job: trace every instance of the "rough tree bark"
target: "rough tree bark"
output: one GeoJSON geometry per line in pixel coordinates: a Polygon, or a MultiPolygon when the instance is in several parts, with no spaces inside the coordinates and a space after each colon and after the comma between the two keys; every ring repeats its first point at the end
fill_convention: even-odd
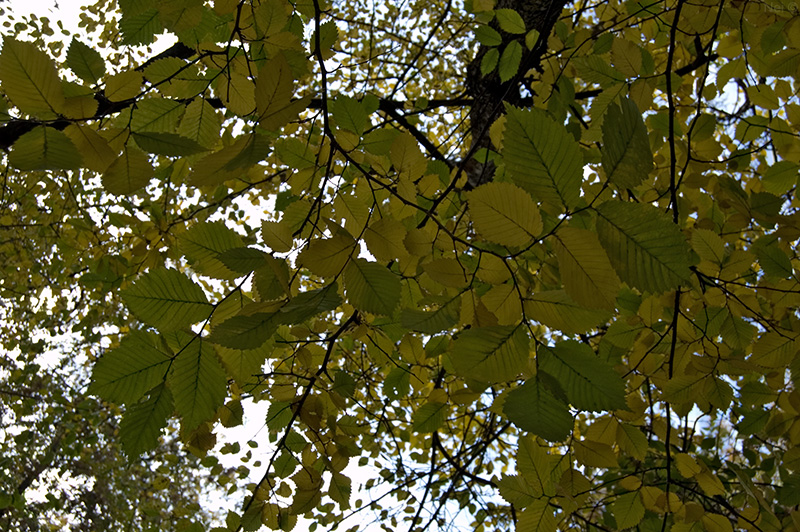
{"type": "MultiPolygon", "coordinates": [[[[522,89],[526,74],[532,70],[540,70],[541,57],[547,49],[548,38],[567,0],[498,0],[495,9],[511,8],[520,14],[528,31],[535,29],[540,35],[537,43],[523,58],[518,74],[504,83],[500,79],[496,70],[486,76],[481,75],[481,61],[490,48],[481,46],[475,57],[468,67],[466,89],[467,93],[473,100],[470,116],[472,141],[470,155],[474,154],[481,148],[492,148],[489,136],[489,128],[494,121],[504,113],[504,103],[519,106],[523,98],[522,89]]],[[[492,179],[494,172],[494,164],[486,160],[479,162],[473,160],[467,164],[468,188],[473,188],[492,179]]],[[[510,34],[503,31],[494,21],[491,26],[502,35],[501,50],[514,39],[524,39],[524,36],[510,34]]]]}

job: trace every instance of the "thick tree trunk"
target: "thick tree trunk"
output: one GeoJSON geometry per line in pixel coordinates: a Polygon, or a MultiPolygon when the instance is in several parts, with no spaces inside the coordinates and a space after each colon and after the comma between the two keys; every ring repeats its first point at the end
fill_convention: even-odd
{"type": "MultiPolygon", "coordinates": [[[[502,83],[496,70],[486,76],[482,76],[480,64],[489,47],[482,46],[469,66],[466,90],[474,101],[470,114],[472,142],[470,153],[474,154],[481,148],[492,148],[489,136],[489,128],[494,121],[504,113],[504,101],[516,106],[521,103],[523,82],[527,72],[540,69],[541,58],[546,49],[548,38],[567,0],[498,0],[496,9],[508,8],[514,10],[520,14],[528,31],[534,29],[541,33],[538,42],[523,58],[518,75],[502,83]]],[[[473,188],[492,179],[495,165],[488,161],[467,163],[468,187],[473,188]]],[[[504,32],[493,21],[492,26],[501,33],[503,41],[501,50],[510,42],[516,39],[524,39],[524,36],[514,35],[504,32]]]]}

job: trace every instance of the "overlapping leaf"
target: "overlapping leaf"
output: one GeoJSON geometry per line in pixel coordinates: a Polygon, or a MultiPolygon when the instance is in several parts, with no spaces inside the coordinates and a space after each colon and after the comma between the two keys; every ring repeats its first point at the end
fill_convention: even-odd
{"type": "Polygon", "coordinates": [[[499,382],[514,379],[526,367],[529,356],[529,338],[524,328],[520,326],[492,326],[471,329],[461,332],[453,346],[451,360],[457,375],[485,382],[499,382]]]}
{"type": "Polygon", "coordinates": [[[184,429],[190,431],[196,428],[202,422],[210,420],[224,401],[226,395],[227,381],[225,373],[212,346],[202,339],[179,331],[175,336],[179,347],[168,380],[173,396],[176,410],[181,417],[184,429]]]}
{"type": "Polygon", "coordinates": [[[503,138],[503,160],[515,183],[529,192],[536,201],[548,203],[557,207],[573,208],[578,202],[583,171],[583,158],[577,143],[564,127],[554,122],[542,111],[536,109],[524,110],[508,107],[506,126],[503,138]]]}
{"type": "Polygon", "coordinates": [[[687,282],[690,274],[689,247],[681,231],[664,212],[648,204],[610,201],[600,205],[597,209],[598,216],[597,229],[600,241],[606,251],[611,262],[620,278],[628,284],[641,290],[657,293],[676,288],[683,283],[687,282]]]}
{"type": "Polygon", "coordinates": [[[510,183],[498,183],[492,182],[479,187],[467,194],[471,218],[477,230],[483,237],[492,242],[511,247],[524,247],[530,245],[540,233],[542,229],[541,217],[537,206],[526,191],[510,183]]]}
{"type": "Polygon", "coordinates": [[[208,317],[212,309],[202,288],[178,271],[170,269],[157,269],[149,272],[138,279],[133,285],[122,292],[122,296],[131,312],[144,322],[165,332],[175,330],[195,323],[208,317]]]}
{"type": "Polygon", "coordinates": [[[369,262],[363,259],[355,259],[350,262],[345,270],[345,289],[349,302],[358,309],[375,314],[390,315],[399,304],[401,287],[400,278],[386,267],[374,262],[369,262]]]}
{"type": "Polygon", "coordinates": [[[632,188],[638,186],[648,175],[652,171],[653,159],[648,138],[647,130],[637,107],[631,100],[623,98],[619,106],[613,103],[608,107],[602,126],[603,138],[602,164],[608,180],[621,188],[632,188]]]}
{"type": "Polygon", "coordinates": [[[574,341],[566,341],[558,344],[553,348],[541,350],[538,355],[539,368],[551,375],[559,382],[571,404],[577,408],[595,411],[622,409],[626,408],[625,395],[625,384],[620,375],[610,366],[597,357],[588,345],[574,341]]]}
{"type": "Polygon", "coordinates": [[[158,347],[158,339],[155,335],[140,331],[133,331],[122,340],[119,346],[104,353],[94,366],[91,384],[89,390],[107,400],[119,403],[131,403],[139,401],[145,393],[164,381],[171,364],[172,358],[158,347]]]}
{"type": "Polygon", "coordinates": [[[146,399],[129,407],[120,421],[120,440],[127,455],[131,458],[135,458],[148,451],[157,447],[162,429],[166,427],[168,419],[173,411],[173,400],[170,390],[165,384],[161,384],[151,391],[146,399]]]}

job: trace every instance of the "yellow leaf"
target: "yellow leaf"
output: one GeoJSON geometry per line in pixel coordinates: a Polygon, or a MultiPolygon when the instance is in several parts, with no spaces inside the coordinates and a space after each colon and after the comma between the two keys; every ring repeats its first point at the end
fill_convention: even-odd
{"type": "Polygon", "coordinates": [[[13,103],[24,113],[40,116],[57,115],[63,111],[64,99],[60,80],[54,63],[46,53],[38,49],[33,43],[18,41],[8,36],[4,38],[2,51],[0,55],[0,82],[5,93],[13,103]]]}
{"type": "Polygon", "coordinates": [[[266,245],[276,252],[281,253],[290,251],[293,247],[293,230],[290,224],[283,221],[279,222],[265,221],[262,224],[262,239],[266,245]]]}
{"type": "Polygon", "coordinates": [[[402,258],[409,254],[403,243],[407,233],[405,227],[398,221],[392,217],[387,216],[371,224],[365,232],[363,237],[370,252],[380,261],[386,262],[402,258]]]}
{"type": "Polygon", "coordinates": [[[126,71],[112,76],[107,79],[104,91],[105,97],[111,102],[128,100],[139,95],[141,91],[141,86],[144,80],[142,74],[136,71],[126,71]]]}
{"type": "Polygon", "coordinates": [[[155,171],[147,156],[140,150],[129,145],[123,152],[108,168],[102,176],[103,185],[111,194],[129,194],[138,190],[145,186],[154,175],[155,171]]]}
{"type": "Polygon", "coordinates": [[[491,242],[510,247],[525,247],[533,243],[536,237],[542,231],[542,222],[538,207],[528,193],[521,188],[509,183],[490,182],[475,189],[467,194],[471,218],[478,233],[491,242]]]}
{"type": "Polygon", "coordinates": [[[431,261],[423,265],[423,268],[430,278],[446,286],[459,288],[464,286],[469,282],[469,278],[463,266],[457,260],[448,258],[444,258],[431,261]]]}
{"type": "Polygon", "coordinates": [[[343,232],[341,232],[328,239],[312,240],[300,254],[298,258],[298,265],[307,268],[315,274],[325,278],[339,275],[355,250],[355,239],[343,232]]]}
{"type": "Polygon", "coordinates": [[[310,100],[302,99],[292,102],[292,98],[294,91],[294,76],[290,66],[283,54],[277,54],[264,64],[264,66],[259,72],[255,87],[255,101],[258,112],[260,125],[267,130],[277,130],[298,116],[298,113],[306,108],[310,100]]]}
{"type": "Polygon", "coordinates": [[[565,290],[576,303],[592,308],[611,310],[615,308],[620,282],[596,234],[584,229],[565,227],[556,232],[555,249],[565,290]]]}
{"type": "Polygon", "coordinates": [[[641,50],[637,44],[626,39],[620,38],[615,38],[612,45],[611,55],[612,65],[620,72],[628,77],[633,77],[638,76],[641,70],[642,62],[642,54],[641,50]]]}
{"type": "Polygon", "coordinates": [[[724,485],[722,483],[712,472],[705,470],[705,471],[695,476],[695,478],[704,493],[709,496],[724,495],[725,491],[724,485]]]}
{"type": "Polygon", "coordinates": [[[730,520],[725,516],[717,514],[706,513],[702,518],[702,522],[705,527],[706,532],[733,532],[733,526],[730,520]]]}
{"type": "Polygon", "coordinates": [[[522,317],[522,307],[519,293],[514,284],[504,284],[495,286],[482,296],[481,300],[487,309],[497,317],[497,323],[501,325],[513,325],[519,322],[522,317]]]}
{"type": "Polygon", "coordinates": [[[702,468],[695,460],[695,459],[688,454],[684,453],[678,453],[673,456],[676,467],[682,476],[687,479],[693,478],[693,477],[702,472],[702,468]]]}
{"type": "Polygon", "coordinates": [[[481,254],[477,275],[480,280],[492,284],[501,284],[508,280],[511,276],[513,271],[513,266],[507,264],[502,258],[487,253],[481,254]]]}
{"type": "Polygon", "coordinates": [[[588,440],[574,442],[573,449],[576,458],[578,462],[588,467],[607,468],[618,467],[618,462],[613,450],[610,445],[588,440]]]}
{"type": "Polygon", "coordinates": [[[116,153],[112,150],[107,141],[96,132],[87,126],[82,126],[71,124],[63,131],[73,143],[78,151],[82,155],[84,164],[88,169],[98,172],[103,172],[113,163],[116,158],[116,153]]]}
{"type": "Polygon", "coordinates": [[[392,143],[390,151],[390,158],[391,162],[397,170],[413,180],[423,176],[427,167],[427,162],[420,149],[416,140],[407,132],[396,137],[392,143]]]}
{"type": "Polygon", "coordinates": [[[216,87],[216,91],[226,108],[237,115],[244,116],[248,115],[256,109],[256,99],[254,93],[254,83],[244,75],[237,72],[233,72],[228,76],[221,76],[216,87]]]}
{"type": "Polygon", "coordinates": [[[94,117],[98,108],[98,102],[93,96],[76,96],[74,97],[66,98],[63,105],[62,114],[68,118],[79,119],[88,119],[94,117]]]}

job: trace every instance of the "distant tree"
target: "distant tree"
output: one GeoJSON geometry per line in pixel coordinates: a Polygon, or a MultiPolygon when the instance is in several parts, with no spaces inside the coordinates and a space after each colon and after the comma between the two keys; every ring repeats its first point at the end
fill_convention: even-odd
{"type": "MultiPolygon", "coordinates": [[[[727,531],[800,531],[800,375],[797,181],[800,170],[800,19],[796,4],[774,0],[763,2],[472,0],[455,2],[123,0],[86,7],[81,19],[92,41],[57,37],[45,18],[9,23],[0,58],[3,113],[0,146],[6,148],[0,215],[4,358],[2,398],[13,425],[33,420],[26,437],[5,436],[3,446],[19,439],[33,451],[11,485],[23,487],[30,473],[60,454],[73,419],[86,446],[70,460],[88,460],[97,496],[115,517],[145,514],[152,499],[155,519],[136,521],[142,529],[201,529],[206,519],[192,514],[198,492],[176,499],[173,485],[153,499],[129,498],[142,483],[167,478],[189,488],[198,457],[240,503],[214,530],[292,529],[300,516],[310,519],[309,530],[379,526],[385,529],[727,531]],[[213,448],[246,415],[266,417],[236,476],[259,480],[243,486],[220,466],[213,448]],[[73,335],[81,353],[63,352],[58,371],[40,372],[42,331],[73,335]],[[157,55],[147,48],[164,31],[176,44],[157,55]],[[376,474],[361,486],[351,478],[355,463],[376,474]],[[172,448],[176,434],[192,454],[172,448]]],[[[54,494],[45,515],[100,522],[70,509],[67,496],[54,494]]],[[[23,496],[4,496],[6,524],[28,520],[23,496]]]]}

